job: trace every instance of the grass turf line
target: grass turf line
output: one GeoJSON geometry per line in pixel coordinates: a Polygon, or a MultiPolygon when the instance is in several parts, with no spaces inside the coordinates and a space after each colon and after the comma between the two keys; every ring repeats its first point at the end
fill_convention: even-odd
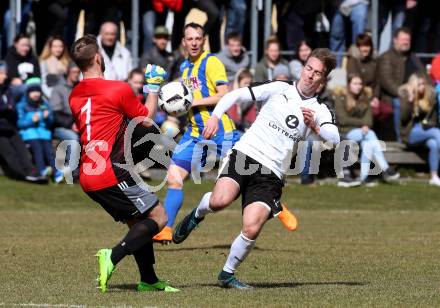
{"type": "MultiPolygon", "coordinates": [[[[78,186],[35,186],[0,178],[2,193],[0,197],[0,223],[1,229],[0,250],[0,304],[37,303],[98,306],[287,306],[434,306],[440,305],[438,263],[438,245],[440,212],[438,206],[440,190],[417,183],[402,185],[383,185],[373,188],[344,189],[331,186],[309,187],[290,185],[284,189],[284,198],[292,209],[296,210],[300,220],[300,230],[292,233],[285,231],[276,219],[269,221],[257,242],[257,246],[236,274],[244,281],[258,287],[253,293],[219,289],[216,285],[216,277],[226,258],[231,243],[240,230],[241,209],[238,202],[222,213],[208,217],[189,239],[181,245],[156,246],[157,271],[160,277],[169,280],[184,291],[177,294],[151,293],[136,293],[135,288],[138,278],[133,257],[122,261],[110,282],[109,294],[101,294],[95,289],[97,272],[94,254],[99,247],[112,247],[125,233],[125,226],[116,223],[84,194],[78,186]]],[[[198,186],[187,181],[184,207],[178,219],[182,218],[212,186],[212,181],[198,186]]],[[[158,193],[162,200],[165,192],[158,193]]]]}

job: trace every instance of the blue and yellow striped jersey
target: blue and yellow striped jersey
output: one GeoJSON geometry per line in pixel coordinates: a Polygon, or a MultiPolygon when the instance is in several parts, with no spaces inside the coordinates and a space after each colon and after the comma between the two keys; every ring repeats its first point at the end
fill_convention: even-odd
{"type": "MultiPolygon", "coordinates": [[[[191,88],[193,92],[193,96],[195,100],[205,98],[216,94],[216,86],[228,83],[225,68],[221,61],[214,55],[204,51],[196,61],[191,63],[189,59],[185,60],[180,67],[180,70],[182,81],[191,88]]],[[[188,113],[189,120],[188,129],[192,137],[200,137],[204,128],[205,123],[209,118],[215,106],[192,107],[188,113]]],[[[228,132],[232,132],[235,128],[233,121],[225,114],[224,114],[221,119],[217,134],[223,134],[228,132]]]]}

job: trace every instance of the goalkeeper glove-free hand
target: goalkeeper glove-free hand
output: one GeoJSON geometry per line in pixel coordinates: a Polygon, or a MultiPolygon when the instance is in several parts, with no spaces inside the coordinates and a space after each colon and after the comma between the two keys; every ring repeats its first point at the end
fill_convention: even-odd
{"type": "Polygon", "coordinates": [[[161,67],[157,65],[148,64],[145,69],[145,79],[147,84],[145,85],[143,91],[146,95],[146,93],[158,93],[160,87],[163,82],[167,79],[168,75],[166,71],[161,67]]]}

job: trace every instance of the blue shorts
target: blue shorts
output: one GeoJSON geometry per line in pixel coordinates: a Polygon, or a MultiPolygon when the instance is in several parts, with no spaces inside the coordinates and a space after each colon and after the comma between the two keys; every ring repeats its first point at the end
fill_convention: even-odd
{"type": "Polygon", "coordinates": [[[233,132],[222,134],[218,134],[210,140],[206,140],[202,136],[198,137],[192,137],[188,131],[183,135],[175,149],[171,158],[172,162],[171,163],[180,167],[191,173],[191,170],[198,170],[205,166],[208,155],[215,152],[217,160],[224,157],[229,150],[233,147],[235,143],[241,136],[241,132],[234,130],[233,132]]]}

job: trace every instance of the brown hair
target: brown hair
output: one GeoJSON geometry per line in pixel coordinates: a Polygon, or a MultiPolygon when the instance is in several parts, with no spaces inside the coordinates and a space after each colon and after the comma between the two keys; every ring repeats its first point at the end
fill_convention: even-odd
{"type": "Polygon", "coordinates": [[[366,105],[367,108],[369,104],[369,100],[365,97],[364,84],[362,77],[358,74],[349,74],[348,78],[347,79],[347,97],[345,105],[347,112],[351,112],[357,104],[357,101],[358,103],[366,105]],[[356,78],[358,78],[361,80],[363,87],[358,97],[354,97],[350,90],[350,85],[351,81],[356,78]]]}
{"type": "Polygon", "coordinates": [[[277,44],[279,48],[280,47],[280,43],[277,37],[273,35],[274,36],[271,36],[266,40],[265,45],[265,49],[269,49],[267,48],[272,44],[277,44]]]}
{"type": "Polygon", "coordinates": [[[228,34],[226,38],[226,44],[228,44],[230,40],[233,40],[242,42],[242,35],[241,37],[240,33],[236,32],[232,32],[228,33],[228,34]]]}
{"type": "Polygon", "coordinates": [[[52,36],[47,39],[42,52],[39,59],[40,61],[44,61],[45,60],[51,56],[51,50],[53,42],[57,40],[61,41],[63,44],[63,54],[61,55],[60,62],[62,62],[64,66],[68,66],[70,59],[66,45],[62,37],[60,36],[52,36]]]}
{"type": "Polygon", "coordinates": [[[312,57],[316,58],[321,61],[324,65],[325,67],[325,71],[324,76],[327,77],[330,73],[336,66],[336,56],[327,48],[317,48],[313,50],[308,59],[312,57]]]}
{"type": "Polygon", "coordinates": [[[136,69],[131,70],[128,75],[128,80],[132,78],[133,78],[134,75],[139,75],[144,76],[144,72],[140,69],[138,68],[134,68],[136,69]]]}
{"type": "Polygon", "coordinates": [[[407,27],[401,27],[397,29],[396,29],[394,33],[393,34],[393,38],[397,38],[398,37],[400,33],[405,33],[411,36],[412,36],[411,30],[407,27]]]}
{"type": "Polygon", "coordinates": [[[357,47],[364,46],[368,46],[372,48],[373,50],[373,44],[371,36],[367,34],[363,33],[360,33],[356,38],[356,45],[357,47]]]}
{"type": "Polygon", "coordinates": [[[189,22],[191,23],[186,24],[183,29],[183,36],[185,36],[185,32],[187,28],[200,29],[202,30],[202,36],[205,37],[205,31],[202,25],[199,24],[194,22],[189,22]]]}
{"type": "Polygon", "coordinates": [[[99,53],[99,47],[97,41],[96,36],[92,34],[88,34],[74,42],[71,48],[71,53],[73,61],[77,64],[81,71],[85,71],[91,66],[93,65],[93,61],[96,54],[99,53]]]}

